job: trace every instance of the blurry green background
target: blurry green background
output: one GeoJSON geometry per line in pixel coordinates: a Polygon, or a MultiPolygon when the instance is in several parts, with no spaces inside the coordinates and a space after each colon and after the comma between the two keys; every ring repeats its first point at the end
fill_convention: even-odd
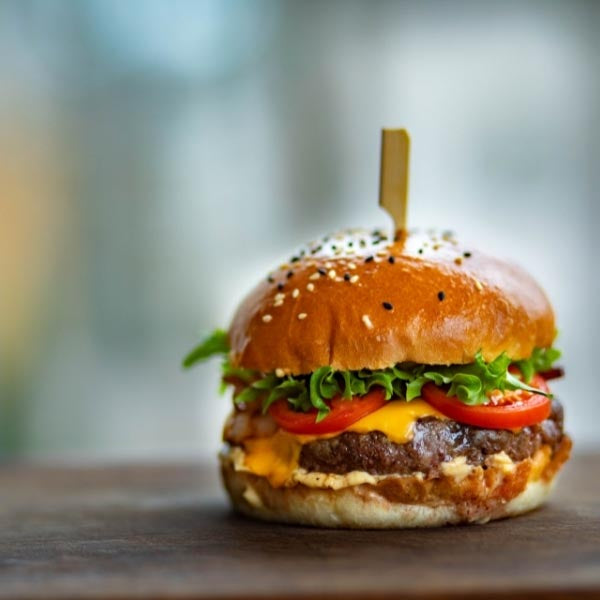
{"type": "Polygon", "coordinates": [[[407,126],[413,136],[410,224],[449,228],[474,246],[521,262],[543,283],[557,310],[568,378],[555,387],[567,406],[567,423],[580,449],[599,443],[600,404],[589,388],[595,369],[595,342],[600,332],[598,315],[600,80],[600,1],[411,2],[174,0],[0,1],[0,456],[102,458],[212,454],[216,451],[228,400],[217,395],[218,365],[213,363],[183,374],[179,360],[204,331],[227,324],[238,301],[254,282],[299,244],[338,227],[390,224],[376,206],[380,127],[407,126]]]}

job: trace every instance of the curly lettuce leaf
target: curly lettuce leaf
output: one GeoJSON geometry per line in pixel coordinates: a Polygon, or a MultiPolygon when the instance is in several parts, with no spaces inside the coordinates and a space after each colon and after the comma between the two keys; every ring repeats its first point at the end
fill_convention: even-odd
{"type": "Polygon", "coordinates": [[[183,361],[183,367],[188,368],[199,362],[204,360],[214,355],[227,354],[230,348],[227,332],[220,329],[216,329],[186,356],[183,361]]]}
{"type": "MultiPolygon", "coordinates": [[[[420,397],[423,386],[430,382],[447,388],[447,394],[469,405],[479,405],[488,403],[488,394],[494,390],[525,390],[548,396],[549,394],[528,385],[534,374],[548,370],[561,354],[556,348],[536,348],[527,360],[513,361],[504,353],[487,363],[479,351],[473,363],[447,366],[406,363],[380,370],[338,371],[326,365],[307,375],[278,377],[273,373],[264,374],[254,370],[232,366],[226,357],[221,370],[225,385],[233,380],[246,384],[233,400],[237,403],[248,403],[261,399],[264,413],[277,400],[285,398],[294,410],[301,412],[317,411],[317,423],[329,413],[328,401],[337,396],[348,399],[363,396],[374,387],[383,388],[386,400],[399,398],[411,401],[420,397]],[[516,365],[522,373],[522,380],[509,372],[510,365],[516,365]]],[[[217,329],[186,357],[183,365],[188,367],[215,354],[228,355],[229,345],[226,332],[217,329]]]]}

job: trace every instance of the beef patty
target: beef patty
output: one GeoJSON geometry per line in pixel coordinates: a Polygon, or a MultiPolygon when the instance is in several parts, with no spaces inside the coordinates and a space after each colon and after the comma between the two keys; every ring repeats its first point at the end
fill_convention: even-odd
{"type": "Polygon", "coordinates": [[[421,418],[415,424],[413,440],[401,445],[391,442],[383,432],[375,431],[365,434],[346,432],[332,438],[313,441],[303,446],[300,458],[300,466],[308,471],[342,474],[357,470],[375,474],[408,474],[421,471],[428,477],[438,476],[441,463],[449,461],[458,456],[466,456],[469,464],[485,466],[486,456],[503,451],[516,462],[531,456],[544,444],[550,445],[553,452],[563,438],[563,410],[560,403],[554,399],[550,417],[537,425],[525,427],[517,431],[485,429],[460,423],[452,420],[443,420],[432,417],[421,418]]]}

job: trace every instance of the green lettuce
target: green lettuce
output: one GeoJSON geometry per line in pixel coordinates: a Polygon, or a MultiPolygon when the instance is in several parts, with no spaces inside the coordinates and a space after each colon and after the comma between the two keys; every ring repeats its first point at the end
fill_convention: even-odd
{"type": "MultiPolygon", "coordinates": [[[[513,361],[504,353],[489,363],[484,360],[481,353],[477,353],[473,363],[449,366],[402,363],[392,367],[376,370],[365,369],[356,371],[336,370],[328,366],[324,366],[307,375],[277,377],[273,372],[265,374],[249,369],[233,367],[226,357],[222,368],[223,382],[240,381],[244,386],[234,399],[235,403],[248,403],[262,398],[262,407],[265,413],[273,402],[285,397],[295,410],[305,412],[317,409],[317,422],[323,419],[329,412],[327,401],[337,396],[348,398],[364,395],[374,387],[383,388],[386,400],[400,398],[410,401],[420,397],[422,388],[426,383],[432,382],[439,386],[447,386],[447,394],[469,405],[480,405],[489,402],[487,394],[494,390],[524,390],[549,395],[528,385],[535,373],[548,370],[560,356],[560,352],[554,348],[536,348],[529,359],[513,361]],[[516,365],[524,376],[521,380],[508,371],[510,365],[516,365]]],[[[217,330],[189,354],[184,360],[184,366],[188,367],[214,354],[226,355],[230,349],[225,332],[217,330]]]]}

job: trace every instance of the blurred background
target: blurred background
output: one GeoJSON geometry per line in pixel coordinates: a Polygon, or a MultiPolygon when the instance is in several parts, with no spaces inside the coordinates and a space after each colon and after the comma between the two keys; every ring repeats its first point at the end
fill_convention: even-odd
{"type": "Polygon", "coordinates": [[[215,454],[229,400],[218,395],[219,361],[183,373],[179,361],[202,333],[227,324],[242,295],[297,245],[343,226],[390,225],[377,206],[380,127],[407,126],[413,137],[410,220],[412,226],[448,228],[476,247],[519,261],[543,283],[556,308],[568,378],[555,386],[567,409],[567,424],[580,450],[599,445],[600,404],[590,391],[600,328],[598,312],[600,88],[600,3],[594,1],[400,2],[213,0],[102,0],[62,1],[0,0],[0,455],[16,457],[141,458],[215,454]]]}

